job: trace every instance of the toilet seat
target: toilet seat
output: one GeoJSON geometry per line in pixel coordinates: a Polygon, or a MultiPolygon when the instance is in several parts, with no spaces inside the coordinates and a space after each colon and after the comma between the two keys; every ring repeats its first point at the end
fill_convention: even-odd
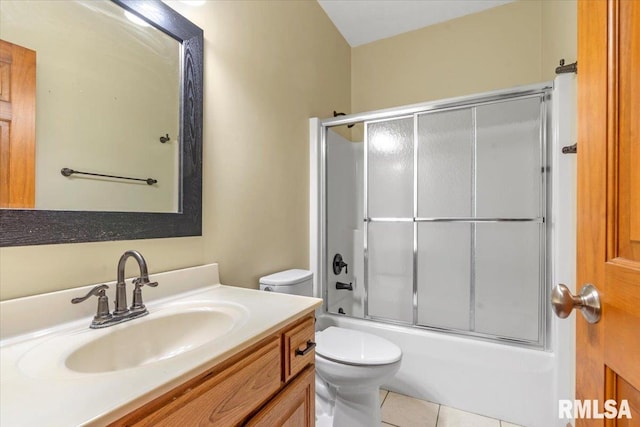
{"type": "Polygon", "coordinates": [[[400,361],[402,354],[401,349],[393,343],[375,335],[359,331],[332,326],[320,332],[316,332],[316,355],[326,358],[335,362],[353,365],[361,365],[363,366],[391,364],[400,361]]]}

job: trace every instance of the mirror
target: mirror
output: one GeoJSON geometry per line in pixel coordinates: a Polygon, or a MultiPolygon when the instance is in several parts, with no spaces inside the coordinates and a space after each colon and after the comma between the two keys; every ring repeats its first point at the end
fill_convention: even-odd
{"type": "Polygon", "coordinates": [[[0,209],[1,246],[187,236],[201,235],[202,127],[202,30],[159,0],[103,0],[97,1],[50,2],[11,1],[2,2],[0,39],[34,48],[38,61],[35,155],[35,209],[0,209]],[[110,176],[81,175],[67,172],[67,177],[60,172],[66,169],[110,176]],[[30,23],[19,39],[17,27],[20,20],[30,23]],[[44,49],[47,45],[63,45],[56,53],[44,49]],[[59,36],[56,43],[51,29],[59,36]],[[43,10],[55,6],[56,11],[43,10]],[[136,181],[116,177],[142,179],[136,181]]]}
{"type": "MultiPolygon", "coordinates": [[[[33,51],[35,55],[35,87],[35,126],[34,208],[41,209],[159,212],[177,212],[179,143],[178,138],[180,66],[180,42],[110,1],[72,1],[42,2],[7,0],[0,5],[0,39],[33,51]],[[151,179],[153,183],[68,172],[61,174],[62,169],[105,175],[151,179]]],[[[13,204],[5,207],[31,207],[13,204]]],[[[25,78],[19,86],[28,84],[25,78]]],[[[18,86],[20,93],[28,91],[18,86]]]]}

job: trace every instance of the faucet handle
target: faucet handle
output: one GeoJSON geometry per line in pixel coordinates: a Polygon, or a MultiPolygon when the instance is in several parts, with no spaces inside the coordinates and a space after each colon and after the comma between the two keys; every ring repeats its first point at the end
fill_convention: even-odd
{"type": "Polygon", "coordinates": [[[150,282],[148,277],[146,275],[138,278],[134,279],[132,283],[133,283],[135,287],[133,293],[133,301],[130,310],[133,312],[145,312],[146,310],[145,306],[142,299],[142,286],[147,285],[153,287],[158,286],[158,282],[150,282]]]}
{"type": "Polygon", "coordinates": [[[84,297],[77,297],[72,299],[70,303],[76,304],[82,302],[83,302],[92,296],[105,297],[106,297],[105,292],[109,287],[108,286],[103,284],[104,285],[100,285],[96,286],[89,291],[84,297]]]}
{"type": "Polygon", "coordinates": [[[97,328],[104,327],[105,325],[112,317],[109,311],[108,297],[106,296],[105,292],[109,287],[103,284],[94,287],[83,297],[74,298],[70,301],[74,304],[82,302],[93,296],[98,296],[98,305],[96,313],[90,327],[93,328],[97,328]]]}

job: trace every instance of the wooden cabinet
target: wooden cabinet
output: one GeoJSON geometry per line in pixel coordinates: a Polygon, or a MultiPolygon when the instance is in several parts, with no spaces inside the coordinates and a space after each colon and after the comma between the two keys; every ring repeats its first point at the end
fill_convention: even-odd
{"type": "Polygon", "coordinates": [[[274,398],[247,423],[247,427],[272,427],[276,426],[299,427],[312,427],[315,423],[315,372],[313,366],[308,366],[304,372],[299,375],[281,392],[274,398]]]}
{"type": "Polygon", "coordinates": [[[313,426],[315,418],[314,316],[311,312],[245,350],[179,386],[114,422],[111,426],[236,426],[240,425],[273,427],[280,426],[313,426]]]}

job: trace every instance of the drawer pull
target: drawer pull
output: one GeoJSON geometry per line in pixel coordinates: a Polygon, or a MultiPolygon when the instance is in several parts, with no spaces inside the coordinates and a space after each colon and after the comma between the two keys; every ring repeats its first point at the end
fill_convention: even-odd
{"type": "Polygon", "coordinates": [[[306,344],[306,348],[304,350],[296,349],[295,352],[296,357],[299,356],[303,356],[309,353],[316,345],[316,343],[310,340],[308,340],[306,344]]]}

